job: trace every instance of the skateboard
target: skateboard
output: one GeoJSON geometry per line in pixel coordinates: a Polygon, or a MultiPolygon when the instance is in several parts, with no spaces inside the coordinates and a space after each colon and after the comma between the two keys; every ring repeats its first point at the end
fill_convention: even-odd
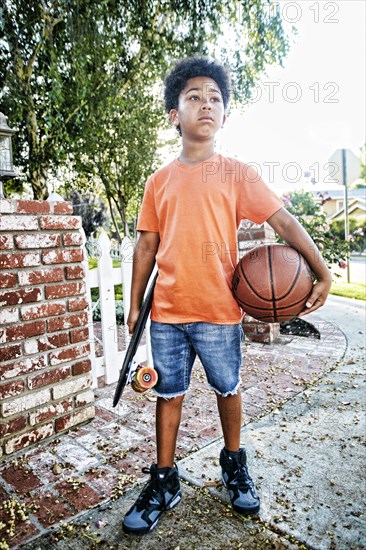
{"type": "Polygon", "coordinates": [[[131,387],[138,392],[142,392],[146,391],[157,383],[158,377],[157,372],[151,367],[144,367],[138,364],[134,359],[138,347],[142,337],[149,314],[151,309],[155,284],[158,274],[156,274],[153,279],[146,295],[127,350],[120,373],[113,401],[113,408],[117,405],[127,383],[131,383],[131,387]]]}

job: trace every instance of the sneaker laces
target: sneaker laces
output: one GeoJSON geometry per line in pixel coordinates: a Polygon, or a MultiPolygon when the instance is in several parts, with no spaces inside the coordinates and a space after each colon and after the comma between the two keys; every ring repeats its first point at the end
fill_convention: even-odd
{"type": "MultiPolygon", "coordinates": [[[[156,494],[160,495],[163,504],[165,507],[164,491],[159,479],[158,476],[152,476],[150,480],[146,483],[140,495],[140,498],[138,504],[138,509],[143,509],[150,501],[156,494]]],[[[141,469],[143,473],[150,473],[150,469],[145,467],[141,469]]]]}
{"type": "Polygon", "coordinates": [[[251,478],[249,475],[248,471],[247,466],[243,465],[244,464],[239,464],[237,469],[234,473],[235,476],[237,481],[238,488],[241,490],[247,490],[252,488],[253,483],[251,478]]]}

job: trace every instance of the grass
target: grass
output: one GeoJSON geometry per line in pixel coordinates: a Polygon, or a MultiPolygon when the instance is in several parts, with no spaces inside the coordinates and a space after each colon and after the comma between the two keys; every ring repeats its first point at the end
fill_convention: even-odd
{"type": "MultiPolygon", "coordinates": [[[[123,296],[122,287],[121,283],[117,285],[114,285],[115,295],[115,300],[122,300],[123,296]]],[[[97,268],[98,264],[97,258],[88,258],[88,266],[90,270],[95,269],[97,268]]],[[[98,300],[99,298],[99,288],[93,288],[91,289],[91,293],[92,301],[94,302],[98,300]]],[[[122,261],[113,259],[112,264],[113,262],[113,268],[116,268],[121,266],[121,262],[122,261]]]]}
{"type": "MultiPolygon", "coordinates": [[[[98,261],[97,258],[93,257],[89,257],[88,260],[88,266],[90,270],[95,269],[96,269],[98,265],[98,261]]],[[[121,267],[121,261],[119,260],[113,259],[112,262],[113,264],[113,268],[121,267]]]]}
{"type": "Polygon", "coordinates": [[[362,283],[354,283],[338,282],[334,282],[331,287],[330,294],[331,294],[348,298],[352,298],[360,300],[366,300],[366,285],[362,283]]]}

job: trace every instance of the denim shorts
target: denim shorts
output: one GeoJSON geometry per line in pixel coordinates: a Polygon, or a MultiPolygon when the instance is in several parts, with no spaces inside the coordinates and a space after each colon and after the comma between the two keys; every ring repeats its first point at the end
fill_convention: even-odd
{"type": "Polygon", "coordinates": [[[198,322],[179,324],[169,324],[151,321],[150,333],[153,361],[159,377],[158,382],[154,389],[156,394],[167,399],[185,394],[189,387],[192,369],[196,356],[198,356],[204,368],[209,386],[219,395],[224,396],[236,394],[240,383],[239,372],[242,364],[241,343],[243,339],[243,332],[241,324],[227,325],[198,322]]]}

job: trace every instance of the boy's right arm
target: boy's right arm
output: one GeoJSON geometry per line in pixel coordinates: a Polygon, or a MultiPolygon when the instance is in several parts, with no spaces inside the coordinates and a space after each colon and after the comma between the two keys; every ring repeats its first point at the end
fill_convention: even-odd
{"type": "Polygon", "coordinates": [[[135,247],[133,259],[133,268],[131,292],[131,303],[127,323],[129,329],[129,333],[132,334],[139,315],[143,298],[148,281],[155,264],[155,258],[158,248],[160,240],[159,233],[147,231],[141,231],[135,247]]]}

